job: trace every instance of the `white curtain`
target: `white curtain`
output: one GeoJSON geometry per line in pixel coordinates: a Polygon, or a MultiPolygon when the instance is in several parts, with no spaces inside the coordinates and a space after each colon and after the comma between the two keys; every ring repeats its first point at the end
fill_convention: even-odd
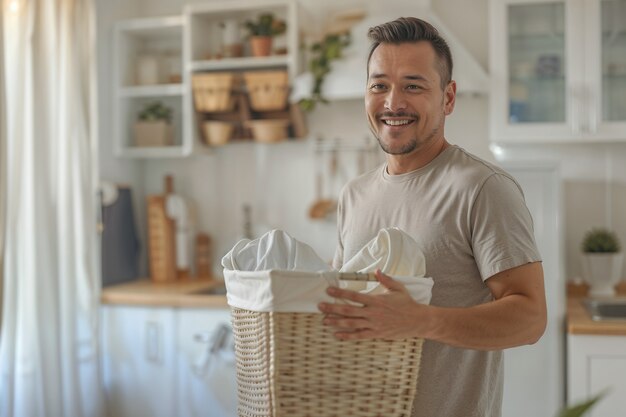
{"type": "Polygon", "coordinates": [[[77,417],[102,415],[102,407],[98,361],[98,313],[99,281],[97,264],[98,245],[96,228],[97,197],[95,41],[95,18],[93,0],[1,0],[3,4],[4,48],[7,132],[6,147],[7,196],[4,259],[3,317],[0,338],[0,417],[77,417]]]}
{"type": "Polygon", "coordinates": [[[6,191],[6,129],[5,98],[4,81],[3,26],[3,11],[0,6],[0,325],[2,321],[2,307],[3,257],[5,221],[6,191]]]}

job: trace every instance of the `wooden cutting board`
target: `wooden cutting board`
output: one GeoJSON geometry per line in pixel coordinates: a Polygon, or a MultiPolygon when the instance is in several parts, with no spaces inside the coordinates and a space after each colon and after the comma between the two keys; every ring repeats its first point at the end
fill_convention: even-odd
{"type": "Polygon", "coordinates": [[[175,233],[175,222],[167,216],[166,207],[167,194],[172,192],[171,178],[166,180],[166,195],[151,195],[147,197],[148,236],[148,240],[150,272],[151,281],[160,282],[176,281],[177,277],[175,233]]]}

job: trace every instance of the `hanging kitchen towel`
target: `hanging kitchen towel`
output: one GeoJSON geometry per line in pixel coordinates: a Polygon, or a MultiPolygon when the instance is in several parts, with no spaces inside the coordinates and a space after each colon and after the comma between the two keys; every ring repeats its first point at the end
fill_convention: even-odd
{"type": "MultiPolygon", "coordinates": [[[[335,299],[326,294],[326,289],[331,285],[371,294],[380,294],[387,290],[377,282],[347,281],[338,279],[341,272],[350,272],[345,267],[340,271],[331,270],[315,252],[307,245],[294,239],[283,231],[274,230],[253,241],[243,239],[222,259],[229,306],[260,312],[319,312],[317,306],[319,302],[335,302],[335,299]]],[[[382,229],[379,234],[351,259],[349,263],[360,267],[359,272],[374,272],[380,265],[387,266],[386,273],[405,285],[414,300],[423,304],[429,304],[432,292],[433,279],[423,277],[425,269],[424,258],[416,242],[399,229],[382,229]],[[403,274],[412,272],[420,275],[407,276],[403,274]],[[396,270],[402,274],[396,275],[396,270]]]]}

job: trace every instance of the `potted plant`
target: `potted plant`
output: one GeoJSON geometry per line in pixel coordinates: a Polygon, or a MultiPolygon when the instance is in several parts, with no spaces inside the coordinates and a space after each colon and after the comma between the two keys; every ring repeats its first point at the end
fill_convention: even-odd
{"type": "Polygon", "coordinates": [[[584,277],[585,281],[590,285],[590,296],[613,296],[615,293],[614,286],[620,281],[623,262],[623,254],[621,251],[620,243],[615,233],[603,228],[594,228],[587,232],[584,237],[582,243],[582,249],[583,253],[582,262],[584,277]]]}
{"type": "Polygon", "coordinates": [[[152,146],[168,146],[173,144],[173,129],[171,123],[171,109],[165,106],[159,101],[147,103],[138,115],[138,119],[134,126],[135,142],[135,146],[143,147],[152,146]]]}
{"type": "Polygon", "coordinates": [[[310,48],[312,55],[309,64],[309,69],[313,77],[313,86],[310,97],[301,99],[299,103],[302,109],[306,111],[312,111],[318,102],[327,103],[327,101],[322,95],[322,88],[325,77],[331,72],[331,62],[342,57],[342,52],[351,42],[350,32],[335,34],[329,34],[325,35],[322,41],[314,43],[310,48]]]}
{"type": "Polygon", "coordinates": [[[573,406],[565,408],[558,413],[558,417],[581,417],[589,412],[592,407],[601,399],[606,395],[606,391],[586,401],[572,405],[573,406]]]}
{"type": "Polygon", "coordinates": [[[263,13],[255,21],[247,20],[245,25],[249,32],[250,38],[250,45],[253,56],[267,56],[271,54],[273,37],[281,34],[286,31],[286,24],[283,20],[275,18],[272,13],[263,13]]]}

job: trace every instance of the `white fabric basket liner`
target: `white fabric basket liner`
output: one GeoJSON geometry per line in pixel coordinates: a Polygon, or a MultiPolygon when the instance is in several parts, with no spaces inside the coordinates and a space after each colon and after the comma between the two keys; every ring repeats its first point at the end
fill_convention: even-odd
{"type": "MultiPolygon", "coordinates": [[[[232,307],[258,312],[285,312],[320,313],[318,306],[319,302],[336,303],[338,300],[326,294],[326,289],[330,286],[345,288],[367,294],[382,294],[386,289],[376,281],[362,281],[342,280],[338,279],[342,273],[337,271],[313,272],[274,269],[257,271],[241,271],[224,269],[224,279],[227,291],[227,302],[232,307]]],[[[392,276],[392,278],[404,284],[412,298],[417,302],[423,304],[429,304],[431,299],[433,282],[432,278],[418,277],[392,276]]]]}

